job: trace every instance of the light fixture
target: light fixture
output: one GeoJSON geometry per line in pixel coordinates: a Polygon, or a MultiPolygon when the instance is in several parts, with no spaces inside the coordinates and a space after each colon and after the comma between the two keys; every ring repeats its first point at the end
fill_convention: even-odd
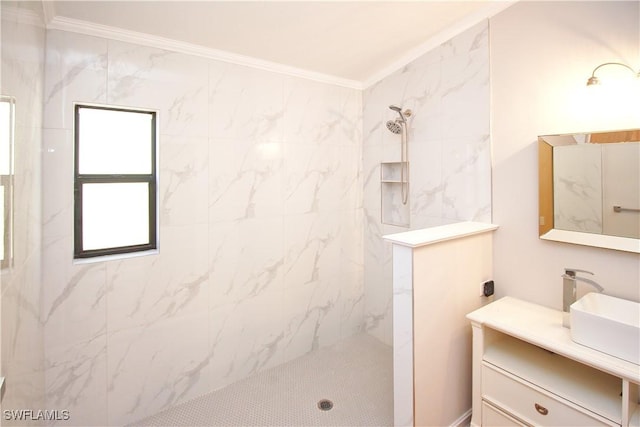
{"type": "Polygon", "coordinates": [[[640,78],[640,71],[636,72],[629,66],[625,64],[616,62],[608,62],[599,65],[594,69],[591,76],[587,82],[587,86],[597,85],[601,83],[600,82],[599,78],[595,75],[596,71],[602,67],[612,65],[616,65],[621,66],[627,69],[633,73],[635,77],[640,78]]]}

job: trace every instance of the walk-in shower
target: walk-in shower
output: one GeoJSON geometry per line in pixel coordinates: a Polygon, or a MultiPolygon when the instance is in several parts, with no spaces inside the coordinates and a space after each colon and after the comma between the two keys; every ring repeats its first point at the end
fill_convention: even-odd
{"type": "Polygon", "coordinates": [[[409,176],[408,153],[407,128],[407,119],[411,116],[412,112],[408,109],[403,111],[402,108],[394,105],[390,105],[389,108],[398,113],[399,117],[397,119],[387,121],[386,126],[392,133],[401,135],[401,160],[400,167],[401,195],[402,203],[406,204],[408,200],[409,190],[409,176]]]}

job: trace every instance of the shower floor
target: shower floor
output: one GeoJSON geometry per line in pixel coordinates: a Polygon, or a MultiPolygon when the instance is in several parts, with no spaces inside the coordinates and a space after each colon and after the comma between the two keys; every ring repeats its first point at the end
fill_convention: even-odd
{"type": "Polygon", "coordinates": [[[392,348],[381,343],[373,337],[363,334],[345,340],[333,346],[321,349],[287,363],[255,375],[208,394],[166,410],[134,424],[136,426],[367,426],[393,426],[393,383],[392,348]],[[324,412],[318,408],[318,401],[329,398],[333,403],[333,409],[324,412]]]}

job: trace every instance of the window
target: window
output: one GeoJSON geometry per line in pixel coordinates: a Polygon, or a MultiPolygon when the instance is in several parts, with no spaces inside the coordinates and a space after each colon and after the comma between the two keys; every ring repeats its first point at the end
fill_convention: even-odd
{"type": "Polygon", "coordinates": [[[74,249],[75,258],[84,258],[157,249],[156,220],[156,112],[84,105],[76,105],[75,110],[74,249]]]}
{"type": "Polygon", "coordinates": [[[0,96],[0,207],[2,211],[2,219],[0,222],[0,235],[2,235],[2,239],[0,243],[0,265],[2,269],[8,268],[12,266],[13,254],[13,195],[14,173],[14,156],[13,152],[14,146],[14,115],[15,99],[8,96],[0,96]]]}

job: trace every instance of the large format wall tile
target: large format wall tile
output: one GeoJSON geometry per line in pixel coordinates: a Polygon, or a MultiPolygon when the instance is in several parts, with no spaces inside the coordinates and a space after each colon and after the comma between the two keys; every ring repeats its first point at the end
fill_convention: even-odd
{"type": "Polygon", "coordinates": [[[248,140],[216,140],[210,142],[209,151],[209,221],[213,223],[221,221],[268,217],[282,214],[282,144],[275,142],[256,142],[248,140]]]}
{"type": "MultiPolygon", "coordinates": [[[[0,94],[12,98],[14,107],[13,148],[13,177],[5,191],[12,187],[12,203],[4,208],[13,210],[13,227],[3,229],[11,232],[13,260],[0,273],[0,288],[1,362],[0,371],[5,379],[2,404],[3,414],[2,425],[37,425],[36,421],[11,419],[6,411],[45,407],[45,397],[43,327],[41,319],[42,289],[41,283],[42,197],[42,169],[41,158],[45,53],[45,30],[42,26],[42,13],[22,2],[0,2],[1,25],[0,94]]],[[[3,160],[7,160],[3,151],[3,160]]]]}
{"type": "Polygon", "coordinates": [[[51,30],[47,55],[46,122],[43,163],[45,193],[43,211],[45,330],[47,334],[47,395],[49,404],[64,405],[79,416],[72,422],[90,425],[117,425],[137,420],[179,402],[223,386],[363,330],[364,297],[361,218],[361,92],[251,68],[143,46],[51,30]],[[72,260],[73,188],[73,100],[158,110],[159,127],[159,250],[157,254],[77,264],[72,260]],[[76,396],[82,390],[88,398],[76,396]]]}
{"type": "Polygon", "coordinates": [[[207,115],[208,109],[207,87],[208,83],[208,62],[204,59],[187,55],[115,41],[109,41],[107,102],[111,104],[159,110],[159,126],[161,134],[185,137],[208,137],[207,115]]]}
{"type": "Polygon", "coordinates": [[[107,60],[108,42],[104,39],[49,29],[47,36],[44,103],[44,127],[48,129],[73,129],[74,114],[73,107],[73,102],[105,103],[107,99],[107,60]]]}
{"type": "Polygon", "coordinates": [[[211,389],[217,389],[248,376],[277,365],[283,363],[283,342],[285,335],[282,310],[283,296],[282,282],[274,284],[268,289],[256,295],[221,306],[214,307],[210,312],[209,324],[210,328],[210,367],[212,374],[211,389]]]}
{"type": "Polygon", "coordinates": [[[208,218],[209,149],[207,138],[195,138],[179,136],[160,135],[160,156],[158,203],[160,219],[160,223],[165,226],[183,226],[197,224],[207,224],[208,218]]]}
{"type": "MultiPolygon", "coordinates": [[[[491,218],[491,185],[489,123],[489,59],[487,22],[483,22],[453,38],[365,90],[363,97],[363,181],[365,281],[365,319],[366,331],[391,345],[392,320],[390,315],[392,304],[389,244],[382,243],[382,235],[390,233],[441,225],[458,221],[474,220],[490,222],[491,218]],[[400,162],[400,135],[394,135],[386,129],[385,122],[398,116],[388,108],[391,103],[413,111],[408,123],[408,149],[410,166],[409,227],[403,228],[381,224],[380,162],[400,162]]],[[[399,199],[384,201],[387,210],[392,212],[401,208],[399,199]]]]}
{"type": "Polygon", "coordinates": [[[125,329],[109,334],[108,338],[107,367],[107,400],[109,409],[108,418],[109,425],[124,425],[160,411],[208,392],[210,382],[208,366],[210,358],[208,342],[208,314],[204,312],[178,318],[159,321],[151,325],[125,329]]]}
{"type": "Polygon", "coordinates": [[[134,327],[149,326],[161,321],[207,311],[209,288],[209,276],[207,254],[207,232],[208,228],[206,224],[195,224],[188,226],[167,226],[161,228],[160,252],[158,255],[139,257],[133,259],[113,261],[106,264],[107,272],[107,290],[106,295],[108,310],[108,329],[110,333],[134,327]]]}
{"type": "Polygon", "coordinates": [[[284,76],[234,64],[211,61],[209,75],[210,79],[209,90],[209,136],[218,139],[223,139],[259,141],[282,141],[284,108],[283,103],[284,76]]]}
{"type": "Polygon", "coordinates": [[[88,341],[80,342],[70,345],[51,346],[47,348],[45,368],[46,390],[46,407],[69,411],[70,420],[57,422],[56,425],[82,426],[102,426],[107,425],[107,338],[105,333],[88,341]]]}

